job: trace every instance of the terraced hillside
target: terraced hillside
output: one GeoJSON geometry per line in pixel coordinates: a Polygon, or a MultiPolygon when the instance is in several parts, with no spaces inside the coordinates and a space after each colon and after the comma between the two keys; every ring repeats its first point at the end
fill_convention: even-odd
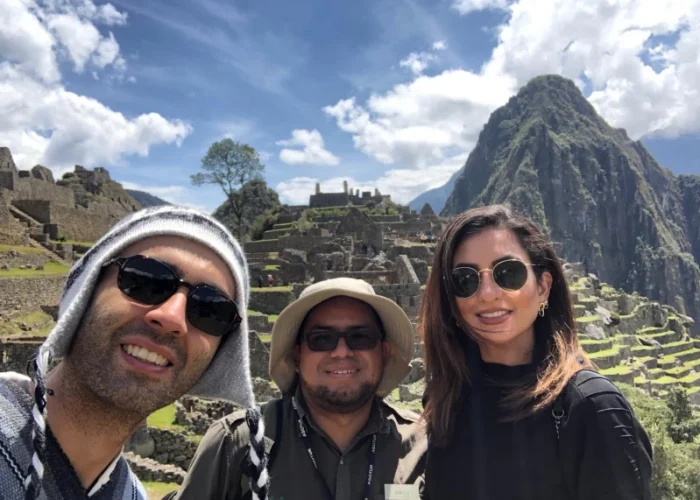
{"type": "Polygon", "coordinates": [[[694,321],[673,308],[634,294],[629,295],[614,289],[592,277],[572,276],[575,280],[571,287],[575,305],[580,342],[591,359],[603,373],[614,381],[637,386],[656,396],[663,396],[671,386],[682,386],[696,404],[700,404],[700,339],[691,337],[689,333],[694,321]]]}

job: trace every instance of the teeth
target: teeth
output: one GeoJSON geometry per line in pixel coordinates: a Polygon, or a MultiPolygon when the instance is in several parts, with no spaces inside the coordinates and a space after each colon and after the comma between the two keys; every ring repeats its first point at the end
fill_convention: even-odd
{"type": "Polygon", "coordinates": [[[160,366],[165,366],[168,364],[168,360],[159,354],[138,346],[128,344],[122,346],[122,349],[130,355],[138,359],[160,366]]]}
{"type": "Polygon", "coordinates": [[[505,315],[508,314],[508,311],[497,311],[499,312],[487,313],[483,313],[479,314],[479,316],[487,318],[491,318],[500,317],[505,315]]]}
{"type": "Polygon", "coordinates": [[[351,374],[356,372],[358,370],[343,370],[339,371],[332,371],[333,374],[351,374]]]}

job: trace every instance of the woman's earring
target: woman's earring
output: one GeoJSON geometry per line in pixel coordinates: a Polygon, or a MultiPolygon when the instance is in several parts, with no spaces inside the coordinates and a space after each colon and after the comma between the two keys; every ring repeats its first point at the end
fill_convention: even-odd
{"type": "Polygon", "coordinates": [[[540,304],[538,313],[540,317],[544,317],[545,313],[545,311],[548,307],[548,301],[545,301],[540,304]]]}

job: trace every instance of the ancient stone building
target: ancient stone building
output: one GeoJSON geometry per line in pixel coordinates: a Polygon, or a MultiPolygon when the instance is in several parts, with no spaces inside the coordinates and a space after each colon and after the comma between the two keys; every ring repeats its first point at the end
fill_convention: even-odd
{"type": "Polygon", "coordinates": [[[50,240],[96,241],[118,220],[130,212],[140,209],[140,204],[128,195],[121,185],[111,179],[106,169],[98,168],[91,171],[76,165],[74,172],[66,174],[55,183],[49,168],[38,165],[28,171],[18,170],[7,147],[2,147],[0,153],[0,243],[19,244],[28,237],[47,244],[50,240]]]}

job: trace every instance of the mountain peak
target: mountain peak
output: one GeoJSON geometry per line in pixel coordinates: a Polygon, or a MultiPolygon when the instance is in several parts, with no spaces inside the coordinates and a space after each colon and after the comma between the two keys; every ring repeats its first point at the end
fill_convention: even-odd
{"type": "Polygon", "coordinates": [[[642,144],[630,140],[623,130],[611,127],[597,113],[573,82],[558,76],[547,75],[533,79],[503,106],[492,113],[464,167],[460,172],[442,211],[447,216],[459,213],[471,207],[492,204],[506,204],[528,216],[558,244],[564,258],[571,262],[583,262],[587,272],[593,272],[605,281],[628,291],[651,292],[652,298],[668,304],[680,303],[691,315],[700,316],[700,290],[685,288],[680,277],[688,273],[690,282],[700,282],[700,234],[694,227],[700,197],[694,183],[680,180],[658,164],[642,144]]]}

